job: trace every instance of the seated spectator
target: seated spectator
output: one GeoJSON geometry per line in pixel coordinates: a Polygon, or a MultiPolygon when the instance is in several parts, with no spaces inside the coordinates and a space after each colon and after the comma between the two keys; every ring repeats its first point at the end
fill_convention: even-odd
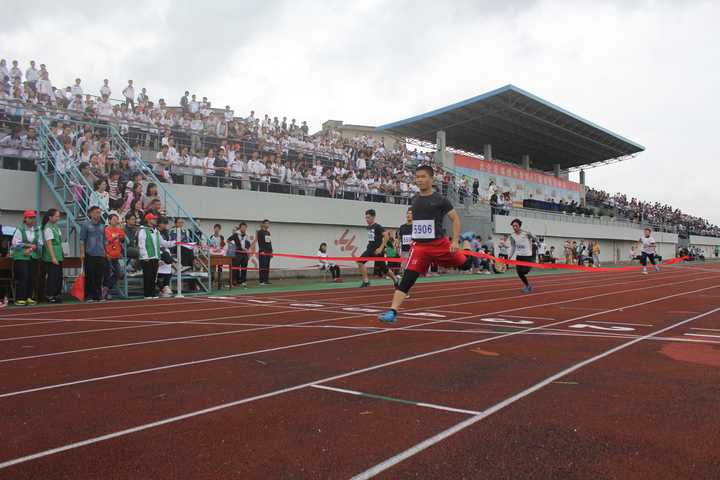
{"type": "Polygon", "coordinates": [[[319,266],[320,270],[330,271],[332,278],[333,282],[342,282],[340,270],[339,266],[333,263],[326,260],[327,256],[327,244],[324,242],[320,244],[319,249],[316,255],[319,259],[319,266]]]}

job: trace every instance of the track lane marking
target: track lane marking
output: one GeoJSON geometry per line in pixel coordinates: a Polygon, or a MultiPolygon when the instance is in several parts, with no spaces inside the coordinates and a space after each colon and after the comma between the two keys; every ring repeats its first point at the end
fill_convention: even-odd
{"type": "MultiPolygon", "coordinates": [[[[76,442],[13,459],[0,463],[0,469],[74,449],[188,419],[262,399],[268,398],[309,387],[315,384],[326,383],[364,373],[378,370],[391,366],[456,350],[483,343],[516,335],[522,332],[510,333],[478,340],[394,360],[324,378],[218,405],[122,430],[76,442]]],[[[649,304],[681,296],[704,291],[720,287],[715,285],[708,287],[669,295],[638,303],[610,309],[605,312],[592,313],[584,316],[556,323],[557,324],[566,323],[598,315],[649,304]]],[[[487,409],[482,416],[475,416],[417,445],[426,445],[415,453],[421,451],[449,436],[475,423],[489,414],[487,409]],[[446,435],[435,441],[431,441],[442,435],[446,435]]],[[[403,457],[407,450],[378,465],[384,465],[397,457],[397,461],[369,476],[356,478],[369,478],[416,453],[403,457]]],[[[632,340],[623,345],[630,345],[690,321],[686,320],[665,329],[632,340]]],[[[561,378],[556,374],[551,381],[561,378]]],[[[373,335],[381,332],[372,332],[364,335],[373,335]]],[[[399,327],[390,331],[403,331],[399,327]]],[[[720,312],[718,308],[708,313],[720,312]]],[[[536,328],[528,328],[525,332],[535,330],[536,328]]],[[[324,343],[321,341],[311,342],[311,344],[324,343]]],[[[621,346],[609,351],[625,348],[621,346]]],[[[525,392],[533,393],[530,388],[525,392]]],[[[365,472],[373,471],[377,466],[365,472]]],[[[405,331],[412,327],[404,327],[405,331]]],[[[438,322],[428,322],[433,324],[438,322]]]]}
{"type": "Polygon", "coordinates": [[[438,443],[478,422],[556,381],[588,365],[627,348],[641,341],[655,336],[716,312],[720,311],[720,307],[711,310],[624,343],[569,367],[502,401],[485,410],[478,415],[457,424],[425,440],[352,477],[352,480],[367,480],[438,443]]]}

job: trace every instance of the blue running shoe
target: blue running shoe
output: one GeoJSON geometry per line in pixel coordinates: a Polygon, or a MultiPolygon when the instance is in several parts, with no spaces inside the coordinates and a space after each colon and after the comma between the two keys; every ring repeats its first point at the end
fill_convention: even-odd
{"type": "Polygon", "coordinates": [[[523,288],[523,293],[531,293],[532,291],[532,287],[529,285],[523,288]]]}
{"type": "Polygon", "coordinates": [[[382,313],[378,316],[378,318],[381,322],[388,323],[394,323],[396,322],[397,314],[394,310],[389,310],[382,313]]]}

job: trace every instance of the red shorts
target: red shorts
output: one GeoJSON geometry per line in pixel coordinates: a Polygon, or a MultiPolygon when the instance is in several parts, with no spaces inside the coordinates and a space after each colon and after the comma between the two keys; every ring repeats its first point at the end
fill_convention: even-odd
{"type": "Polygon", "coordinates": [[[406,269],[412,271],[422,274],[426,273],[431,264],[437,264],[444,267],[461,267],[466,261],[466,255],[459,251],[454,253],[450,252],[451,243],[447,237],[443,237],[432,241],[420,243],[414,242],[411,249],[406,269]]]}

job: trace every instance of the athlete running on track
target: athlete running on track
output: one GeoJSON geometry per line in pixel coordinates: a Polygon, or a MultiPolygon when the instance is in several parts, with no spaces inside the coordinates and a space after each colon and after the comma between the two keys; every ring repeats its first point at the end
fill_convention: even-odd
{"type": "Polygon", "coordinates": [[[426,165],[422,165],[416,168],[415,180],[420,192],[412,199],[412,238],[413,242],[405,271],[400,282],[397,286],[393,297],[391,309],[386,311],[379,315],[379,321],[390,323],[396,322],[397,312],[407,295],[419,276],[427,271],[432,262],[447,267],[457,267],[465,270],[469,269],[472,263],[472,257],[461,252],[462,248],[460,233],[461,226],[459,216],[449,201],[439,194],[433,191],[433,181],[434,173],[432,167],[426,165]],[[452,238],[456,239],[456,243],[451,243],[443,230],[443,220],[446,215],[452,222],[452,238]]]}
{"type": "MultiPolygon", "coordinates": [[[[509,256],[511,259],[515,253],[517,261],[534,262],[535,258],[533,254],[533,244],[537,241],[532,234],[521,229],[522,223],[520,219],[515,219],[510,223],[514,231],[509,235],[511,246],[509,256]]],[[[533,289],[528,280],[527,275],[530,271],[532,267],[517,265],[516,270],[518,276],[524,284],[523,292],[527,293],[531,293],[533,289]]]]}
{"type": "Polygon", "coordinates": [[[649,228],[644,228],[644,236],[640,238],[639,243],[641,247],[641,263],[643,266],[642,274],[647,274],[647,262],[649,259],[654,268],[659,273],[660,269],[656,262],[656,240],[651,236],[652,230],[649,228]]]}

